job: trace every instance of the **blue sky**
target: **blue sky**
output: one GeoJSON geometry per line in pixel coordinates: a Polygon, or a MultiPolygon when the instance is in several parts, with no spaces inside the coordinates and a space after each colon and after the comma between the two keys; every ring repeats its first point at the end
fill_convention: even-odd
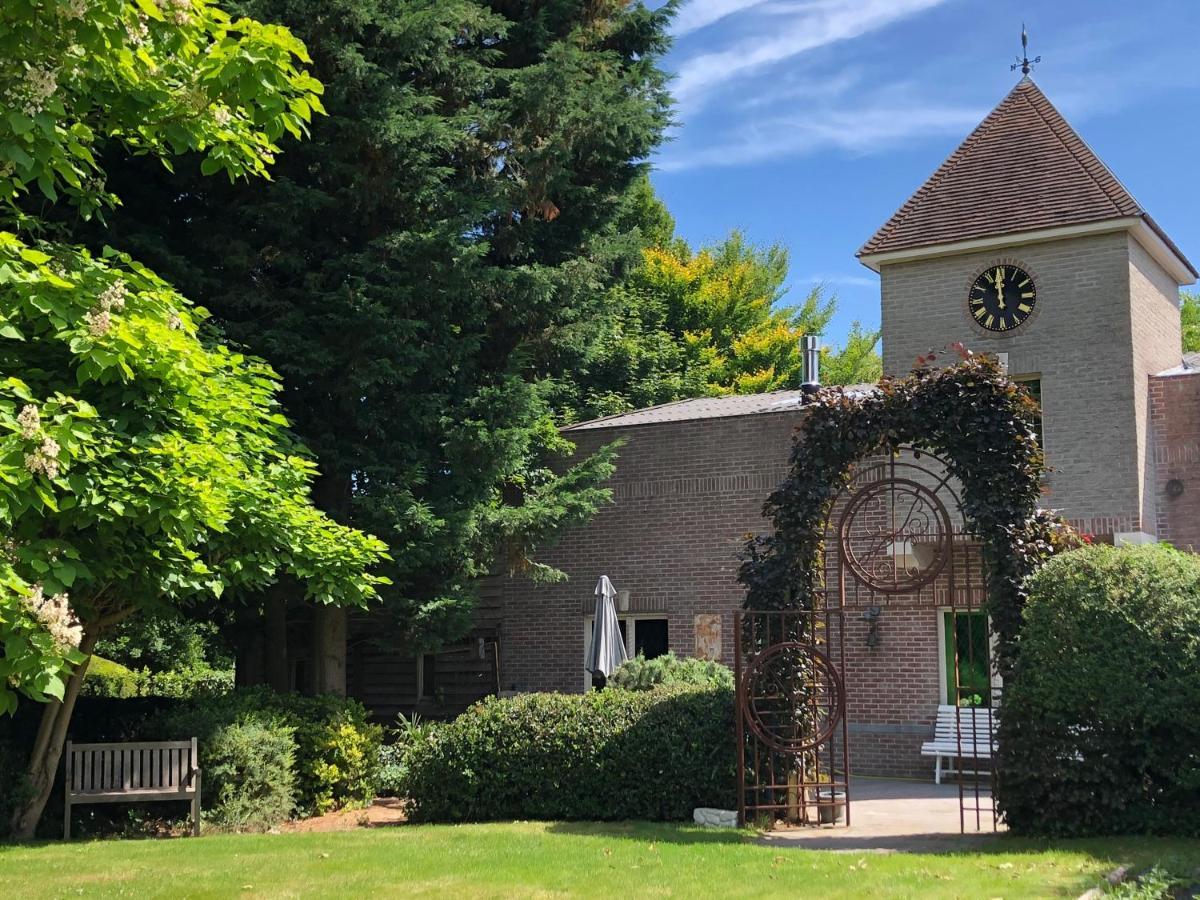
{"type": "Polygon", "coordinates": [[[855,261],[854,252],[940,163],[1019,79],[1008,67],[1019,53],[1021,21],[1029,27],[1031,55],[1044,56],[1033,76],[1043,91],[1194,262],[1200,255],[1200,0],[799,0],[690,0],[675,22],[676,45],[665,64],[674,73],[678,123],[671,142],[655,157],[654,185],[676,218],[680,233],[694,244],[712,243],[737,227],[758,244],[780,242],[790,249],[793,299],[824,281],[841,303],[828,337],[839,342],[854,319],[878,327],[878,277],[855,261]]]}

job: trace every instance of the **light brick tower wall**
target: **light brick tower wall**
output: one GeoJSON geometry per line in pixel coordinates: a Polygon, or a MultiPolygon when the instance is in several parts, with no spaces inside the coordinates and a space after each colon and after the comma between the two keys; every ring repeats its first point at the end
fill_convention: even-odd
{"type": "Polygon", "coordinates": [[[1180,332],[1177,284],[1125,230],[1109,233],[881,266],[884,372],[900,376],[912,367],[917,356],[960,341],[974,352],[1006,353],[1011,375],[1040,377],[1044,415],[1043,436],[1048,465],[1046,505],[1060,509],[1081,528],[1095,534],[1154,532],[1156,517],[1152,451],[1148,415],[1149,375],[1179,364],[1180,332]],[[1007,261],[1032,274],[1039,296],[1033,317],[1015,332],[996,334],[980,328],[967,311],[969,286],[983,268],[1007,261]]]}

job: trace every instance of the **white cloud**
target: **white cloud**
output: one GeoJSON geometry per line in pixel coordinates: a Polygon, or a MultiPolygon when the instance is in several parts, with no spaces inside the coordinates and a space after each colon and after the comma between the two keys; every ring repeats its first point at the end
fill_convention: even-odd
{"type": "Polygon", "coordinates": [[[874,277],[855,275],[812,275],[807,278],[798,280],[802,283],[828,285],[839,285],[857,287],[878,287],[879,283],[878,277],[874,277]]]}
{"type": "Polygon", "coordinates": [[[672,30],[678,37],[707,26],[728,16],[746,9],[764,4],[767,0],[692,0],[682,8],[675,19],[672,30]]]}
{"type": "Polygon", "coordinates": [[[981,120],[986,110],[974,107],[929,102],[918,97],[907,87],[884,89],[856,106],[844,105],[789,110],[787,115],[740,121],[722,131],[708,133],[703,147],[692,149],[676,144],[668,147],[657,166],[665,171],[748,164],[784,156],[799,156],[833,148],[863,154],[882,151],[911,138],[943,134],[964,135],[981,120]]]}
{"type": "MultiPolygon", "coordinates": [[[[672,91],[683,107],[701,106],[706,95],[719,85],[753,73],[763,68],[829,44],[854,38],[938,5],[947,0],[812,0],[808,2],[767,4],[768,15],[756,16],[753,33],[722,49],[698,54],[683,61],[672,91]]],[[[739,11],[752,9],[760,4],[746,0],[709,0],[697,10],[694,18],[681,22],[691,30],[739,11]]]]}

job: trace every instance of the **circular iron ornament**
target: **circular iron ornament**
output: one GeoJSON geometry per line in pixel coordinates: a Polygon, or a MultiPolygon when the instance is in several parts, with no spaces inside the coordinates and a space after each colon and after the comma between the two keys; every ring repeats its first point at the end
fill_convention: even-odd
{"type": "Polygon", "coordinates": [[[814,749],[831,738],[843,714],[845,699],[843,680],[832,661],[824,652],[809,644],[794,641],[774,644],[754,657],[745,670],[745,721],[757,738],[772,749],[783,752],[795,753],[814,749]]]}
{"type": "Polygon", "coordinates": [[[891,478],[869,484],[852,496],[842,517],[839,532],[840,558],[857,579],[878,592],[892,594],[914,592],[929,584],[943,571],[952,553],[952,526],[946,508],[934,492],[920,483],[907,479],[891,478]]]}

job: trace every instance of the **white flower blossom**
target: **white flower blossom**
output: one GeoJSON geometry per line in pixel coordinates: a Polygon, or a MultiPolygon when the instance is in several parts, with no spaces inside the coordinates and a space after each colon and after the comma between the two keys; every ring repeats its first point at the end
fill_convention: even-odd
{"type": "Polygon", "coordinates": [[[84,17],[88,10],[89,0],[66,0],[66,2],[59,7],[61,14],[70,19],[80,19],[84,17]]]}
{"type": "Polygon", "coordinates": [[[183,26],[189,24],[192,20],[193,9],[191,0],[156,0],[158,7],[163,11],[169,13],[176,25],[183,26]]]}
{"type": "Polygon", "coordinates": [[[24,458],[25,468],[34,475],[41,473],[51,480],[57,479],[60,470],[57,459],[46,455],[40,447],[31,454],[26,454],[24,458]]]}
{"type": "Polygon", "coordinates": [[[27,440],[36,438],[40,432],[41,426],[39,410],[33,404],[26,404],[17,417],[17,422],[21,427],[21,436],[27,440]]]}
{"type": "Polygon", "coordinates": [[[136,46],[140,46],[146,42],[149,38],[148,18],[143,14],[138,12],[137,24],[126,24],[126,32],[130,43],[136,46]]]}
{"type": "Polygon", "coordinates": [[[27,605],[37,618],[47,629],[60,646],[78,647],[82,639],[82,628],[69,605],[69,595],[65,592],[46,598],[41,584],[35,584],[25,599],[27,605]]]}
{"type": "Polygon", "coordinates": [[[111,316],[108,310],[102,309],[90,311],[83,316],[90,334],[95,337],[99,337],[108,333],[111,328],[112,322],[111,316]]]}
{"type": "Polygon", "coordinates": [[[229,125],[233,118],[229,109],[224,106],[218,106],[214,108],[213,117],[217,125],[223,127],[229,125]]]}
{"type": "Polygon", "coordinates": [[[125,281],[118,279],[104,290],[99,296],[98,300],[100,308],[104,311],[119,311],[124,308],[127,291],[125,281]]]}
{"type": "Polygon", "coordinates": [[[30,117],[35,116],[43,110],[46,102],[56,91],[58,74],[54,69],[32,66],[27,68],[20,90],[9,90],[8,98],[20,106],[23,112],[30,117]]]}
{"type": "Polygon", "coordinates": [[[40,448],[40,452],[46,457],[50,459],[57,459],[61,449],[59,444],[51,437],[47,436],[44,439],[40,448]]]}
{"type": "Polygon", "coordinates": [[[183,323],[181,318],[178,314],[173,312],[170,315],[168,319],[168,326],[170,330],[178,330],[182,328],[183,323]]]}

